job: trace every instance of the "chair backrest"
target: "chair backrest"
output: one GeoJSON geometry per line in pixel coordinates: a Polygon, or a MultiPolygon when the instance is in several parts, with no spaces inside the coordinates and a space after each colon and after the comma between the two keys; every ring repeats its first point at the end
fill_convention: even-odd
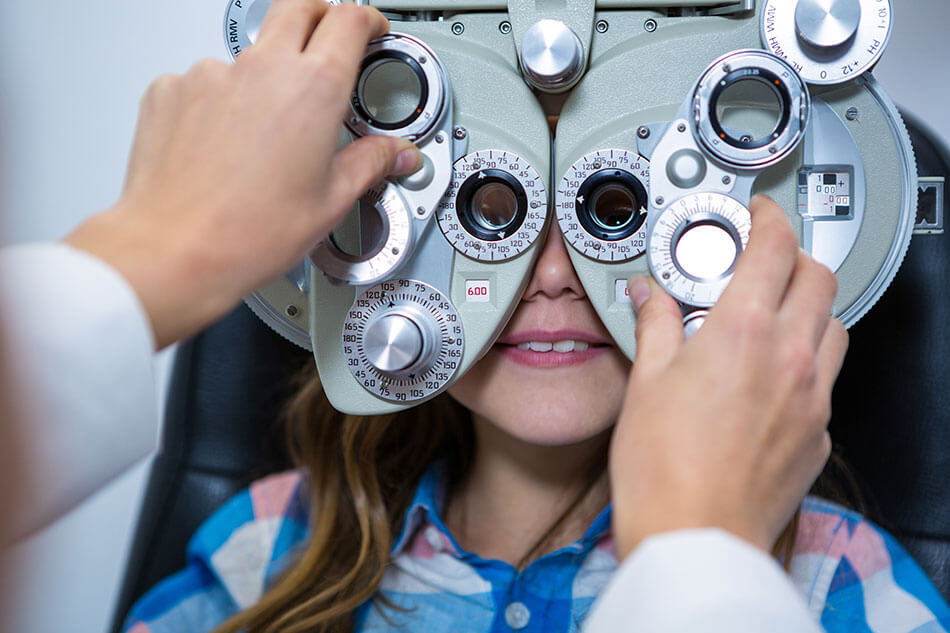
{"type": "MultiPolygon", "coordinates": [[[[832,436],[841,454],[855,474],[868,502],[869,514],[897,536],[931,576],[944,596],[950,599],[950,235],[915,235],[902,267],[881,301],[851,329],[851,346],[834,394],[832,436]]],[[[950,177],[950,157],[945,146],[917,122],[907,117],[921,175],[950,177]]],[[[950,196],[944,200],[944,218],[950,218],[950,196]]]]}
{"type": "MultiPolygon", "coordinates": [[[[835,392],[832,432],[837,446],[861,483],[873,517],[894,533],[917,558],[945,596],[950,597],[950,364],[950,236],[916,237],[899,274],[879,304],[851,330],[851,349],[835,392]]],[[[155,583],[185,566],[185,543],[196,528],[215,508],[258,477],[289,467],[278,422],[280,405],[290,396],[293,375],[313,358],[269,329],[243,306],[180,348],[176,357],[165,420],[163,445],[152,468],[112,627],[118,631],[131,605],[155,583]]],[[[912,120],[909,125],[917,152],[920,174],[950,176],[950,162],[944,148],[912,120]]]]}
{"type": "Polygon", "coordinates": [[[225,501],[259,477],[291,467],[280,426],[280,410],[292,393],[294,376],[308,363],[314,362],[311,355],[270,330],[244,304],[193,339],[182,344],[177,351],[169,389],[161,447],[151,468],[111,628],[118,632],[132,604],[160,580],[184,568],[186,543],[201,522],[225,501]]]}

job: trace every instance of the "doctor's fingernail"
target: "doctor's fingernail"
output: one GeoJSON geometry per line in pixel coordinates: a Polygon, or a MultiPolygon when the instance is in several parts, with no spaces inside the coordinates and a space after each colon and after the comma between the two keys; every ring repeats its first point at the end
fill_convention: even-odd
{"type": "Polygon", "coordinates": [[[640,277],[634,280],[630,288],[630,297],[635,311],[639,312],[643,305],[649,298],[651,294],[651,287],[648,281],[645,277],[640,277]]]}
{"type": "Polygon", "coordinates": [[[420,169],[423,165],[423,155],[417,148],[409,148],[401,151],[397,156],[392,173],[394,175],[409,175],[414,173],[420,169]]]}

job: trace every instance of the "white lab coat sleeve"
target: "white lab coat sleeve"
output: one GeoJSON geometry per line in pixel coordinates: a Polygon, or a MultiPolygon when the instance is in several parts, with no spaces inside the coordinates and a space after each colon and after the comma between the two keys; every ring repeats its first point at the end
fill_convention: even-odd
{"type": "Polygon", "coordinates": [[[660,631],[667,633],[730,633],[767,631],[771,633],[817,633],[822,630],[810,615],[802,597],[782,568],[769,556],[727,532],[716,529],[696,529],[670,532],[649,537],[624,561],[594,606],[585,626],[585,633],[626,633],[660,631]]]}
{"type": "Polygon", "coordinates": [[[25,536],[62,515],[150,453],[156,447],[158,428],[153,361],[154,343],[150,322],[135,292],[121,275],[98,258],[59,242],[6,247],[0,251],[0,329],[4,334],[5,361],[13,388],[13,404],[20,412],[12,418],[19,468],[14,485],[23,486],[20,510],[11,514],[14,537],[25,536]]]}

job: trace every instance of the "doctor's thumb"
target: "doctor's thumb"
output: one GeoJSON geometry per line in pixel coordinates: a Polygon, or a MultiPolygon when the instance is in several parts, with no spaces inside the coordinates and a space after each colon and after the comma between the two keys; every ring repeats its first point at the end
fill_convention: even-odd
{"type": "Polygon", "coordinates": [[[676,355],[684,340],[684,334],[682,316],[676,301],[668,294],[649,275],[630,279],[629,284],[631,301],[637,316],[636,331],[636,340],[637,344],[635,366],[640,373],[646,372],[651,373],[661,371],[669,364],[676,355]]]}
{"type": "Polygon", "coordinates": [[[361,138],[347,145],[338,151],[332,162],[330,199],[334,207],[348,209],[370,188],[388,176],[406,176],[421,170],[424,165],[423,155],[413,143],[407,140],[395,137],[375,135],[361,138]]]}

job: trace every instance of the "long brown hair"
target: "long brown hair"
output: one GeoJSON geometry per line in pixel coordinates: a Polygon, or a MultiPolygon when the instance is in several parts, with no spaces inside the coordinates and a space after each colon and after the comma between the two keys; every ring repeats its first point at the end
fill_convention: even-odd
{"type": "MultiPolygon", "coordinates": [[[[395,608],[375,593],[389,562],[389,555],[420,478],[432,462],[440,459],[445,467],[448,499],[471,468],[476,436],[469,411],[446,395],[404,412],[380,416],[353,416],[339,413],[328,403],[312,365],[303,374],[300,388],[286,410],[289,449],[296,464],[306,473],[310,508],[310,540],[294,564],[256,604],[223,623],[214,633],[350,633],[353,629],[353,612],[366,601],[374,598],[381,607],[395,608]]],[[[538,553],[579,506],[607,466],[606,446],[590,466],[588,481],[555,522],[517,565],[522,568],[538,553]]],[[[793,553],[799,517],[797,513],[772,550],[787,568],[793,553]]],[[[841,499],[840,495],[824,485],[825,493],[841,499]]]]}

